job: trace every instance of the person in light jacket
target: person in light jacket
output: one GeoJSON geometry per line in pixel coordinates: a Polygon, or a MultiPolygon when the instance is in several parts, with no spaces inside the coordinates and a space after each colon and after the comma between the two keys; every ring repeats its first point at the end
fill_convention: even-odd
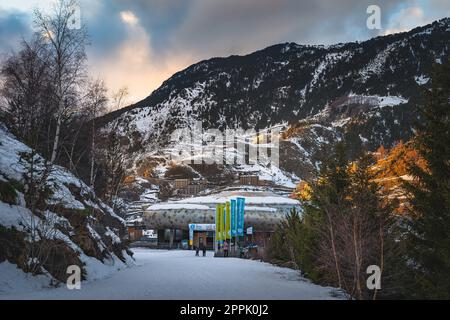
{"type": "Polygon", "coordinates": [[[224,257],[228,257],[229,255],[229,246],[227,241],[225,241],[223,247],[224,253],[224,257]]]}

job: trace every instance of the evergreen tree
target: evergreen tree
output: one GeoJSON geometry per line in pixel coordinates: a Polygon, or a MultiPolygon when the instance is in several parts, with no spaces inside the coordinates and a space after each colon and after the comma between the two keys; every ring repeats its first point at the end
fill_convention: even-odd
{"type": "Polygon", "coordinates": [[[320,171],[315,179],[302,187],[297,194],[301,195],[302,210],[300,215],[293,211],[280,225],[274,237],[276,243],[273,247],[278,259],[292,261],[295,267],[301,270],[305,276],[320,284],[337,286],[345,290],[349,297],[360,299],[372,299],[390,296],[394,292],[391,279],[397,273],[393,266],[394,238],[399,236],[393,232],[393,208],[380,192],[380,187],[375,181],[375,171],[371,169],[375,159],[366,154],[351,163],[347,158],[346,146],[342,142],[337,144],[332,154],[323,163],[320,171]],[[373,265],[379,266],[383,284],[382,291],[370,290],[366,287],[367,267],[373,265]]]}
{"type": "Polygon", "coordinates": [[[341,250],[342,261],[341,266],[343,274],[347,275],[348,293],[351,287],[351,294],[359,299],[376,298],[381,295],[385,297],[393,294],[391,277],[396,274],[391,265],[396,262],[394,250],[396,246],[394,240],[396,229],[394,225],[395,220],[393,215],[394,205],[380,193],[380,185],[375,182],[375,172],[372,168],[374,159],[369,154],[364,154],[357,161],[353,162],[349,170],[350,185],[347,191],[350,207],[344,216],[339,229],[343,242],[341,250]],[[367,266],[375,265],[379,267],[381,272],[382,286],[381,292],[375,289],[369,291],[366,285],[367,266]]]}
{"type": "Polygon", "coordinates": [[[450,61],[443,65],[435,67],[432,76],[431,89],[425,92],[425,103],[419,110],[424,123],[416,128],[418,133],[415,139],[415,145],[420,155],[426,162],[426,169],[413,162],[409,168],[409,174],[415,178],[412,182],[405,184],[411,195],[411,204],[413,215],[408,230],[410,248],[409,253],[409,264],[413,270],[413,295],[419,298],[450,299],[450,156],[450,128],[449,124],[450,106],[450,61]]]}
{"type": "Polygon", "coordinates": [[[335,147],[334,152],[323,163],[316,181],[311,182],[312,189],[310,201],[303,203],[305,210],[305,220],[310,221],[312,231],[316,233],[317,249],[316,255],[317,259],[315,269],[324,282],[339,286],[341,288],[345,287],[341,265],[341,257],[339,251],[339,244],[338,223],[343,214],[348,210],[349,204],[346,192],[350,182],[348,172],[348,167],[349,163],[346,154],[346,145],[342,142],[338,142],[335,147]]]}

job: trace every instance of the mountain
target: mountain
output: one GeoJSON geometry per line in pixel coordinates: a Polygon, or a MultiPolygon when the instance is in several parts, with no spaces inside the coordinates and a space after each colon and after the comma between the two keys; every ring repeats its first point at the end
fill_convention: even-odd
{"type": "Polygon", "coordinates": [[[130,264],[132,260],[126,242],[122,241],[126,233],[125,221],[116,215],[111,208],[104,204],[87,185],[63,167],[55,166],[48,175],[43,192],[44,198],[35,203],[33,199],[38,198],[37,192],[33,193],[31,198],[26,196],[44,173],[44,159],[14,137],[0,124],[0,261],[2,274],[14,274],[12,278],[5,277],[6,284],[2,281],[0,291],[18,287],[17,279],[26,277],[25,272],[40,276],[33,278],[44,286],[65,282],[68,276],[66,271],[69,266],[75,265],[80,267],[84,279],[93,279],[102,277],[130,264]]]}
{"type": "Polygon", "coordinates": [[[202,61],[177,73],[165,82],[147,98],[136,104],[104,116],[101,120],[105,129],[113,129],[121,135],[124,153],[132,163],[141,162],[152,155],[164,156],[164,148],[170,145],[168,138],[173,129],[192,126],[195,120],[202,121],[204,129],[213,128],[255,128],[262,129],[281,124],[285,129],[280,151],[281,171],[288,176],[292,173],[293,181],[311,176],[311,171],[318,166],[327,146],[337,140],[345,138],[352,147],[351,155],[355,156],[361,149],[374,150],[381,145],[392,146],[396,141],[409,139],[413,133],[412,124],[419,119],[415,108],[420,102],[420,91],[427,86],[432,65],[448,59],[450,52],[450,18],[446,18],[428,25],[406,32],[379,37],[362,42],[343,43],[329,46],[314,46],[291,43],[280,44],[243,56],[233,56],[202,61]]]}

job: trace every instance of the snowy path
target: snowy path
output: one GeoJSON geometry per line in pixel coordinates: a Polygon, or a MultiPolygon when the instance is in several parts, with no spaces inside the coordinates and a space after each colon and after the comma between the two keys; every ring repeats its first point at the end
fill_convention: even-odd
{"type": "Polygon", "coordinates": [[[231,258],[227,259],[214,259],[210,251],[207,257],[195,257],[192,251],[162,251],[143,249],[134,249],[136,261],[136,266],[118,272],[107,278],[91,282],[83,283],[81,290],[70,291],[63,287],[56,289],[47,289],[15,295],[4,296],[0,295],[0,299],[173,299],[177,300],[204,299],[335,299],[332,294],[334,289],[315,285],[302,278],[293,270],[277,267],[261,262],[231,258]]]}

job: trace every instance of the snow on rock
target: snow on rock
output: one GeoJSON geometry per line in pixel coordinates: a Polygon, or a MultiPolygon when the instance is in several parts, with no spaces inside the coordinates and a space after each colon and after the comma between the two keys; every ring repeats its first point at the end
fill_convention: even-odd
{"type": "Polygon", "coordinates": [[[418,85],[424,85],[428,83],[430,79],[430,78],[424,75],[419,75],[421,76],[415,76],[415,80],[418,85]]]}
{"type": "Polygon", "coordinates": [[[170,115],[177,114],[177,118],[180,120],[181,124],[189,124],[191,120],[190,116],[202,108],[211,98],[205,92],[205,88],[206,82],[196,82],[193,87],[185,88],[176,95],[170,95],[169,99],[157,105],[155,113],[154,108],[146,107],[140,109],[134,112],[131,116],[126,114],[109,125],[109,129],[118,129],[119,133],[124,134],[129,130],[135,130],[142,134],[145,139],[160,137],[162,133],[161,129],[166,125],[166,122],[170,115]],[[202,101],[203,98],[206,102],[202,101]],[[118,128],[116,126],[120,124],[118,128]]]}
{"type": "MultiPolygon", "coordinates": [[[[27,205],[23,192],[26,188],[26,179],[30,165],[29,160],[32,150],[27,146],[19,141],[4,128],[0,126],[0,181],[10,193],[9,197],[0,199],[0,226],[6,228],[6,232],[18,232],[17,237],[23,237],[24,242],[19,246],[12,246],[11,250],[15,250],[12,256],[6,257],[10,262],[5,262],[5,255],[0,254],[0,283],[4,284],[3,288],[14,291],[14,284],[17,279],[17,289],[20,289],[20,285],[28,275],[22,274],[29,261],[41,262],[36,257],[20,258],[29,253],[25,247],[27,242],[44,240],[52,242],[58,240],[58,245],[65,244],[65,248],[60,247],[73,255],[72,260],[59,261],[61,264],[78,261],[86,265],[81,267],[85,270],[88,279],[97,277],[88,272],[98,273],[99,268],[105,269],[101,274],[107,274],[107,269],[115,271],[128,265],[131,260],[125,244],[121,238],[126,234],[125,221],[116,215],[113,210],[96,197],[94,191],[63,167],[53,166],[47,180],[47,185],[51,191],[45,203],[36,208],[36,212],[31,212],[27,205]],[[79,236],[78,232],[82,232],[86,230],[89,236],[79,236]],[[13,273],[15,277],[7,279],[13,273]],[[13,268],[8,264],[15,264],[13,268]],[[98,226],[93,228],[90,224],[98,226]],[[15,271],[19,267],[20,271],[15,271]]],[[[50,280],[55,283],[57,271],[50,269],[46,270],[42,265],[41,270],[47,276],[39,278],[38,285],[45,279],[50,280]]],[[[44,159],[36,154],[33,159],[37,176],[43,173],[44,166],[44,159]]]]}
{"type": "Polygon", "coordinates": [[[266,181],[270,181],[277,185],[286,187],[291,188],[295,188],[296,184],[301,180],[293,173],[288,173],[284,171],[279,167],[272,164],[265,166],[260,164],[256,164],[252,165],[247,164],[245,165],[241,165],[235,168],[236,171],[240,173],[249,173],[256,174],[260,180],[266,181]]]}
{"type": "Polygon", "coordinates": [[[120,244],[122,242],[120,238],[118,237],[116,233],[115,233],[108,227],[106,227],[107,231],[106,230],[105,235],[111,238],[114,245],[115,244],[120,244]]]}
{"type": "Polygon", "coordinates": [[[361,104],[365,103],[373,106],[377,106],[381,108],[389,106],[396,106],[402,104],[408,103],[408,99],[406,99],[400,96],[386,96],[370,95],[366,95],[350,93],[348,97],[348,103],[361,103],[361,104]]]}
{"type": "Polygon", "coordinates": [[[330,124],[334,127],[343,127],[353,119],[351,117],[347,117],[345,118],[339,119],[335,121],[334,121],[330,124]]]}
{"type": "Polygon", "coordinates": [[[380,96],[382,97],[378,97],[379,105],[381,108],[388,106],[394,106],[407,103],[408,101],[409,100],[402,97],[396,96],[380,96]]]}
{"type": "Polygon", "coordinates": [[[360,77],[359,81],[363,83],[372,77],[381,74],[385,69],[386,62],[392,52],[399,46],[399,42],[393,42],[387,46],[384,50],[378,52],[374,59],[369,62],[363,69],[358,72],[360,77]]]}
{"type": "Polygon", "coordinates": [[[26,208],[20,206],[7,204],[0,201],[0,225],[1,225],[7,228],[15,227],[17,229],[21,229],[21,224],[24,220],[28,220],[32,215],[30,211],[26,208]]]}
{"type": "Polygon", "coordinates": [[[159,201],[158,200],[158,196],[159,188],[158,186],[154,186],[154,188],[150,189],[145,189],[145,190],[140,196],[140,201],[155,202],[159,201]]]}
{"type": "Polygon", "coordinates": [[[334,52],[326,54],[324,58],[319,64],[313,74],[311,82],[309,85],[309,91],[312,91],[312,89],[316,89],[316,86],[322,74],[332,67],[340,61],[346,59],[350,59],[353,55],[353,53],[347,50],[346,50],[342,52],[334,52]]]}
{"type": "Polygon", "coordinates": [[[359,135],[359,139],[362,141],[360,142],[367,143],[369,142],[369,140],[365,138],[360,134],[359,135]]]}

